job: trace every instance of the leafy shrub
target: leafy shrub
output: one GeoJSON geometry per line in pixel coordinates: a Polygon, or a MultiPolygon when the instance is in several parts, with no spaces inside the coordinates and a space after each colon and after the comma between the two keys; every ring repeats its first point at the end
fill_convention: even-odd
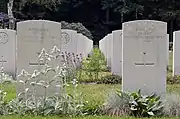
{"type": "Polygon", "coordinates": [[[166,95],[165,99],[164,104],[163,112],[165,116],[174,116],[179,117],[180,115],[180,102],[179,104],[180,100],[180,95],[175,93],[171,93],[167,95],[166,95]]]}
{"type": "Polygon", "coordinates": [[[102,115],[103,111],[102,113],[102,108],[98,105],[90,105],[86,103],[86,105],[85,103],[82,109],[83,116],[84,115],[94,115],[92,116],[102,115]]]}
{"type": "Polygon", "coordinates": [[[69,95],[69,96],[63,98],[53,97],[47,97],[44,99],[39,100],[36,102],[35,102],[31,100],[25,100],[27,101],[19,100],[18,98],[13,100],[8,103],[9,114],[11,114],[17,115],[15,114],[22,115],[27,115],[27,114],[43,116],[54,115],[64,115],[69,116],[78,115],[82,115],[80,110],[82,109],[80,108],[84,106],[82,105],[77,105],[77,104],[73,102],[72,96],[69,95]]]}
{"type": "Polygon", "coordinates": [[[99,80],[99,76],[100,72],[101,72],[107,69],[106,64],[105,58],[104,56],[98,48],[94,48],[91,54],[88,58],[84,59],[82,65],[82,70],[86,72],[84,73],[88,76],[89,80],[93,81],[97,81],[99,80]]]}
{"type": "Polygon", "coordinates": [[[169,42],[169,50],[172,51],[173,49],[173,42],[169,42]]]}
{"type": "Polygon", "coordinates": [[[180,84],[180,76],[168,76],[167,79],[167,83],[170,84],[180,84]]]}
{"type": "Polygon", "coordinates": [[[173,71],[171,67],[167,66],[167,71],[172,73],[173,71]]]}
{"type": "Polygon", "coordinates": [[[91,33],[88,29],[84,27],[82,23],[70,23],[63,21],[61,23],[62,27],[61,25],[62,29],[69,29],[77,31],[79,33],[81,33],[86,36],[90,39],[93,39],[93,37],[91,33]]]}
{"type": "Polygon", "coordinates": [[[121,84],[122,82],[122,78],[120,76],[116,75],[107,75],[109,76],[102,77],[98,82],[98,84],[121,84]]]}
{"type": "Polygon", "coordinates": [[[105,106],[104,110],[106,114],[113,115],[121,116],[128,115],[132,115],[138,117],[144,117],[157,116],[161,114],[162,114],[162,110],[163,106],[159,96],[153,95],[155,94],[148,96],[144,96],[142,95],[140,89],[138,92],[128,93],[123,92],[119,91],[118,91],[114,94],[109,97],[107,102],[105,103],[104,108],[105,106]]]}
{"type": "Polygon", "coordinates": [[[162,102],[160,99],[160,96],[156,96],[155,94],[148,96],[144,96],[142,95],[140,89],[138,92],[132,93],[130,95],[131,98],[130,103],[130,108],[132,112],[132,115],[140,117],[158,116],[159,116],[160,113],[161,115],[161,111],[163,107],[162,102]]]}

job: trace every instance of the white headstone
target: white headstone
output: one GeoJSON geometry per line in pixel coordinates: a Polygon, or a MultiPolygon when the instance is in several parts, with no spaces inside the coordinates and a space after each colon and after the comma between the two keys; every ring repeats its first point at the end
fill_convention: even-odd
{"type": "Polygon", "coordinates": [[[172,34],[174,35],[173,39],[174,37],[173,42],[173,76],[175,76],[178,75],[176,76],[180,75],[180,57],[179,53],[180,49],[180,39],[179,41],[180,35],[180,31],[176,31],[172,34]]]}
{"type": "Polygon", "coordinates": [[[88,51],[92,51],[93,47],[93,40],[90,40],[89,38],[90,44],[90,50],[88,51]]]}
{"type": "MultiPolygon", "coordinates": [[[[31,85],[30,84],[35,81],[40,82],[38,81],[43,81],[47,83],[52,81],[53,80],[52,76],[53,74],[52,73],[40,75],[37,76],[36,80],[32,79],[30,79],[28,75],[26,78],[23,78],[23,75],[18,75],[21,73],[22,69],[25,69],[28,73],[32,74],[35,70],[39,69],[38,62],[38,57],[43,47],[46,51],[47,49],[47,53],[51,53],[50,52],[54,46],[56,46],[61,49],[61,47],[63,43],[65,44],[66,42],[62,42],[61,39],[61,24],[56,22],[49,21],[43,20],[31,20],[29,21],[19,22],[17,25],[17,76],[18,74],[17,82],[18,80],[17,87],[17,94],[21,93],[21,91],[25,90],[23,85],[18,81],[22,80],[26,82],[27,80],[27,88],[29,88],[28,97],[32,95],[33,91],[33,89],[31,85]]],[[[60,84],[57,82],[49,87],[49,89],[47,89],[47,96],[52,96],[57,95],[56,89],[57,91],[58,89],[59,88],[55,86],[60,84]]],[[[36,85],[35,88],[36,91],[35,94],[37,97],[44,96],[44,93],[45,89],[41,86],[41,87],[36,85]]],[[[53,62],[57,67],[57,62],[53,62]]],[[[43,66],[45,64],[41,62],[41,66],[43,66]]]]}
{"type": "Polygon", "coordinates": [[[25,21],[17,23],[17,73],[19,74],[23,68],[24,69],[28,72],[32,74],[35,69],[38,69],[38,57],[40,53],[42,48],[44,48],[49,52],[55,45],[61,49],[60,46],[62,45],[60,40],[61,36],[61,24],[56,22],[43,20],[27,20],[29,21],[25,21]]]}
{"type": "Polygon", "coordinates": [[[123,56],[122,60],[123,64],[122,69],[122,79],[123,77],[122,90],[125,91],[129,91],[129,92],[141,90],[143,94],[149,94],[154,93],[162,95],[166,92],[166,79],[167,53],[167,25],[165,22],[149,20],[136,20],[138,21],[133,21],[124,23],[123,26],[123,56]]]}
{"type": "Polygon", "coordinates": [[[85,44],[83,45],[87,46],[85,48],[85,55],[88,56],[88,55],[91,51],[93,46],[93,41],[91,40],[87,37],[83,35],[83,39],[85,44]]]}
{"type": "Polygon", "coordinates": [[[79,33],[78,34],[78,39],[77,48],[77,52],[78,54],[82,54],[83,57],[87,57],[88,56],[87,52],[88,42],[86,39],[86,38],[83,34],[79,33]]]}
{"type": "Polygon", "coordinates": [[[106,41],[107,34],[102,40],[102,45],[103,43],[102,49],[101,49],[106,59],[107,59],[107,41],[106,43],[107,39],[106,41]]]}
{"type": "Polygon", "coordinates": [[[87,42],[87,46],[86,50],[87,54],[91,53],[91,52],[93,48],[93,41],[89,39],[89,38],[85,36],[85,38],[87,42]]]}
{"type": "Polygon", "coordinates": [[[102,49],[102,40],[103,39],[99,40],[99,49],[102,49]]]}
{"type": "Polygon", "coordinates": [[[16,74],[16,31],[7,29],[0,29],[0,65],[1,69],[3,67],[4,72],[8,73],[8,74],[13,76],[14,78],[16,74]]]}
{"type": "Polygon", "coordinates": [[[111,61],[111,72],[116,75],[122,76],[122,30],[117,30],[112,32],[113,36],[112,44],[110,45],[112,45],[111,48],[112,46],[111,61]]]}
{"type": "Polygon", "coordinates": [[[99,48],[100,50],[103,54],[105,57],[105,47],[104,38],[100,40],[99,43],[99,48]]]}
{"type": "Polygon", "coordinates": [[[101,40],[100,45],[101,45],[100,48],[101,52],[103,53],[105,58],[106,58],[107,66],[110,67],[111,67],[111,47],[113,46],[110,46],[112,41],[111,37],[112,39],[112,34],[108,34],[101,40]]]}
{"type": "Polygon", "coordinates": [[[112,34],[108,34],[106,38],[106,45],[107,59],[107,63],[108,67],[111,67],[111,62],[112,48],[111,46],[112,42],[112,34]]]}
{"type": "Polygon", "coordinates": [[[167,34],[167,67],[169,64],[169,34],[167,34]]]}
{"type": "Polygon", "coordinates": [[[63,48],[60,50],[65,51],[67,51],[69,53],[75,53],[76,55],[77,51],[77,37],[78,39],[77,35],[77,31],[66,29],[62,29],[61,32],[62,36],[61,34],[61,41],[65,41],[63,42],[65,43],[62,42],[61,44],[63,45],[61,47],[63,48]]]}

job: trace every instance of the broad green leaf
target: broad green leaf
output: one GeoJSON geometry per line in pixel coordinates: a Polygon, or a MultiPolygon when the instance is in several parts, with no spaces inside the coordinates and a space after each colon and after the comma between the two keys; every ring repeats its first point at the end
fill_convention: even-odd
{"type": "Polygon", "coordinates": [[[150,116],[154,116],[154,113],[152,112],[147,112],[150,116]]]}

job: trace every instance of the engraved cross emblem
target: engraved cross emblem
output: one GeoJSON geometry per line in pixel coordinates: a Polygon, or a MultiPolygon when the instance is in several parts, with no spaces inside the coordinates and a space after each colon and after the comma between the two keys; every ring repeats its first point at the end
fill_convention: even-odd
{"type": "MultiPolygon", "coordinates": [[[[35,62],[30,62],[29,65],[32,66],[44,66],[45,65],[44,61],[43,63],[39,61],[35,62]]],[[[40,54],[40,52],[37,52],[38,57],[40,54]]]]}
{"type": "Polygon", "coordinates": [[[143,52],[142,55],[143,55],[142,58],[142,62],[136,62],[135,65],[138,66],[154,66],[156,64],[152,62],[146,62],[146,57],[147,53],[145,52],[143,52]]]}
{"type": "Polygon", "coordinates": [[[148,52],[147,51],[151,42],[151,40],[147,38],[145,39],[142,41],[141,40],[142,45],[141,43],[142,47],[141,45],[142,49],[143,52],[141,54],[142,58],[141,61],[135,62],[135,65],[138,66],[154,66],[155,64],[152,60],[151,62],[147,61],[148,59],[147,58],[148,52]]]}
{"type": "Polygon", "coordinates": [[[8,62],[6,61],[5,61],[3,56],[1,56],[1,61],[0,59],[1,67],[4,67],[4,63],[8,62]]]}

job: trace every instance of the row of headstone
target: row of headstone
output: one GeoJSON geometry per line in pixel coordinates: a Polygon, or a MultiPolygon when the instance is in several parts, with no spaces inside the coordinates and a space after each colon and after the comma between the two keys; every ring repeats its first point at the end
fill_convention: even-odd
{"type": "Polygon", "coordinates": [[[42,48],[44,48],[49,51],[49,50],[53,48],[53,46],[56,46],[63,52],[78,54],[82,54],[84,57],[88,55],[91,51],[93,47],[93,41],[89,39],[80,33],[75,32],[77,31],[65,29],[61,29],[61,24],[56,22],[44,20],[27,20],[29,21],[25,21],[17,23],[17,32],[13,30],[4,29],[0,29],[0,45],[1,50],[0,55],[0,61],[1,67],[4,67],[4,71],[14,76],[19,74],[20,73],[22,69],[24,69],[30,73],[32,73],[34,69],[37,69],[38,61],[38,56],[40,53],[42,48]]]}
{"type": "Polygon", "coordinates": [[[99,47],[101,51],[104,55],[106,59],[107,63],[107,66],[110,67],[112,73],[117,75],[122,76],[122,30],[115,30],[117,31],[112,31],[112,33],[107,34],[103,39],[99,41],[99,47]]]}
{"type": "Polygon", "coordinates": [[[0,66],[1,68],[4,67],[3,71],[4,70],[8,73],[13,76],[15,76],[16,66],[16,58],[15,60],[16,56],[16,31],[7,29],[0,29],[0,59],[1,57],[0,62],[1,65],[0,66]]]}
{"type": "Polygon", "coordinates": [[[93,41],[89,39],[85,36],[82,34],[79,33],[77,34],[78,36],[79,41],[78,39],[78,45],[76,46],[78,46],[77,50],[77,54],[82,53],[83,57],[87,57],[89,53],[90,53],[93,48],[93,41]]]}
{"type": "Polygon", "coordinates": [[[179,41],[180,35],[180,31],[175,31],[173,34],[173,39],[174,37],[173,42],[173,76],[180,76],[180,52],[179,54],[180,48],[180,39],[179,41]]]}
{"type": "MultiPolygon", "coordinates": [[[[107,60],[107,66],[111,68],[111,72],[116,75],[122,76],[122,30],[114,30],[116,31],[112,31],[112,33],[107,35],[103,39],[99,41],[99,47],[101,51],[105,56],[107,60]],[[110,38],[106,38],[110,35],[112,35],[112,37],[110,38]],[[106,42],[107,40],[107,44],[106,42]]],[[[169,65],[169,34],[167,34],[167,65],[169,65]]]]}
{"type": "Polygon", "coordinates": [[[168,49],[168,45],[167,24],[164,22],[149,20],[138,20],[136,21],[127,22],[123,23],[122,31],[120,30],[114,31],[103,38],[99,43],[100,49],[105,56],[107,60],[107,65],[111,68],[111,72],[118,75],[122,76],[122,91],[136,91],[140,88],[144,94],[156,93],[159,94],[164,94],[166,90],[166,77],[169,53],[168,49]]]}

